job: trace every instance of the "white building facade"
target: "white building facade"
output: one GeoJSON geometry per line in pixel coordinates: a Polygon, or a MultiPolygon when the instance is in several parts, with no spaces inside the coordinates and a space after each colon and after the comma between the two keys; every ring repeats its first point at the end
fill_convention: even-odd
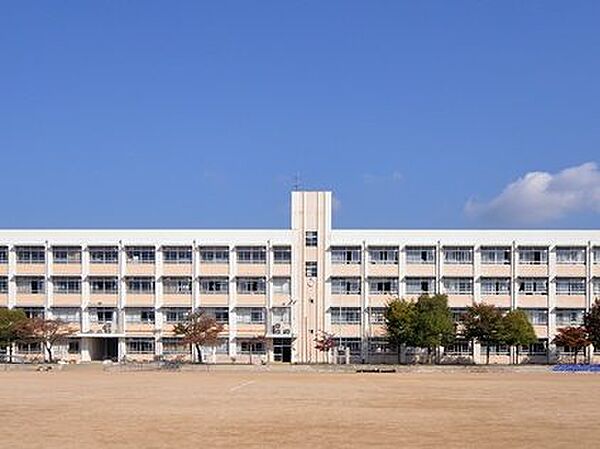
{"type": "MultiPolygon", "coordinates": [[[[377,363],[415,357],[409,350],[390,348],[384,339],[383,310],[387,302],[396,297],[414,299],[422,294],[447,293],[450,307],[457,317],[469,306],[482,301],[504,309],[523,309],[528,314],[540,341],[520,350],[521,362],[552,362],[569,348],[555,348],[551,341],[560,327],[581,324],[583,315],[600,295],[600,230],[336,230],[331,227],[331,192],[296,191],[292,193],[291,229],[283,230],[0,230],[0,307],[20,308],[29,316],[40,315],[63,319],[76,329],[76,333],[54,349],[58,358],[86,361],[123,358],[143,360],[189,356],[189,351],[172,332],[173,326],[193,310],[202,310],[212,315],[225,326],[220,346],[205,349],[205,359],[214,362],[278,362],[317,363],[329,360],[315,348],[315,339],[322,332],[332,333],[353,361],[377,363]]],[[[466,359],[479,361],[481,347],[460,341],[444,350],[446,360],[466,359]]],[[[491,349],[493,360],[502,363],[515,362],[515,348],[495,347],[491,349]]],[[[41,350],[34,345],[19,345],[18,354],[35,357],[41,350]]]]}

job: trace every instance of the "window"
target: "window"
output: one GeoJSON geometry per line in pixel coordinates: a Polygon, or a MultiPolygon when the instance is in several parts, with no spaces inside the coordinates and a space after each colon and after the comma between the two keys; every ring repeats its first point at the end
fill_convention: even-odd
{"type": "Polygon", "coordinates": [[[473,264],[473,248],[469,247],[445,247],[444,250],[444,259],[445,263],[450,264],[473,264]]]}
{"type": "Polygon", "coordinates": [[[60,264],[81,264],[81,247],[64,247],[53,247],[52,251],[53,253],[53,263],[60,264]]]}
{"type": "Polygon", "coordinates": [[[164,315],[166,323],[180,323],[185,321],[190,313],[190,309],[186,308],[168,308],[163,310],[164,315]]]}
{"type": "Polygon", "coordinates": [[[132,294],[153,294],[155,291],[155,279],[152,277],[130,277],[126,279],[127,293],[132,294]]]}
{"type": "Polygon", "coordinates": [[[556,309],[555,313],[556,315],[556,326],[561,327],[578,326],[583,324],[583,319],[585,311],[584,309],[556,309]]]}
{"type": "Polygon", "coordinates": [[[600,278],[595,278],[593,284],[593,293],[596,295],[600,295],[600,278]]]}
{"type": "Polygon", "coordinates": [[[585,264],[586,254],[586,248],[568,247],[557,247],[556,250],[557,264],[585,264]]]}
{"type": "Polygon", "coordinates": [[[266,294],[266,283],[265,278],[261,277],[254,278],[252,277],[241,277],[237,279],[237,294],[266,294]]]}
{"type": "Polygon", "coordinates": [[[164,247],[162,250],[164,263],[169,264],[192,264],[192,248],[187,246],[182,246],[180,247],[164,247]]]}
{"type": "Polygon", "coordinates": [[[287,325],[291,324],[291,307],[273,307],[271,310],[271,317],[272,317],[271,321],[274,325],[278,324],[282,324],[287,325]]]}
{"type": "Polygon", "coordinates": [[[547,287],[548,283],[547,279],[543,278],[523,278],[518,281],[519,290],[519,294],[528,295],[547,295],[547,287]]]}
{"type": "Polygon", "coordinates": [[[453,321],[454,323],[458,323],[463,320],[464,317],[467,312],[467,308],[450,308],[450,311],[452,315],[453,321]]]}
{"type": "Polygon", "coordinates": [[[505,344],[493,344],[487,345],[483,342],[481,345],[481,355],[487,354],[489,347],[489,353],[491,356],[500,355],[508,355],[509,353],[509,346],[505,344]]]}
{"type": "Polygon", "coordinates": [[[316,247],[318,244],[318,235],[317,231],[306,231],[305,234],[305,246],[310,247],[316,247]]]}
{"type": "Polygon", "coordinates": [[[238,352],[242,354],[266,354],[266,349],[264,341],[249,340],[251,341],[242,341],[238,342],[238,352]]]}
{"type": "Polygon", "coordinates": [[[202,263],[211,264],[229,264],[229,248],[221,246],[219,247],[200,247],[200,259],[202,263]]]}
{"type": "Polygon", "coordinates": [[[237,259],[238,263],[243,264],[266,264],[266,247],[237,247],[236,249],[237,259]]]}
{"type": "Polygon", "coordinates": [[[155,247],[135,246],[130,247],[126,247],[126,254],[128,263],[139,264],[155,264],[155,247]]]}
{"type": "Polygon", "coordinates": [[[41,264],[45,263],[45,248],[42,246],[32,246],[30,247],[17,247],[16,249],[17,263],[26,264],[41,264]]]}
{"type": "Polygon", "coordinates": [[[318,272],[317,267],[317,262],[311,261],[307,262],[305,262],[305,276],[308,277],[317,277],[318,272]]]}
{"type": "Polygon", "coordinates": [[[360,247],[332,247],[331,252],[332,264],[361,264],[361,251],[360,247]]]}
{"type": "Polygon", "coordinates": [[[481,264],[504,265],[509,265],[511,262],[511,247],[481,247],[480,251],[481,253],[481,264]]]}
{"type": "Polygon", "coordinates": [[[118,263],[118,248],[114,246],[99,246],[95,247],[89,247],[90,263],[95,264],[114,264],[118,263]]]}
{"type": "Polygon", "coordinates": [[[273,247],[273,259],[275,264],[291,264],[291,247],[287,246],[280,246],[278,247],[273,247]]]}
{"type": "Polygon", "coordinates": [[[125,318],[127,323],[148,324],[155,324],[155,310],[151,308],[127,308],[125,312],[125,318]]]}
{"type": "Polygon", "coordinates": [[[91,292],[93,294],[114,294],[118,293],[118,281],[116,277],[90,277],[89,280],[91,292]]]}
{"type": "Polygon", "coordinates": [[[286,277],[277,277],[273,279],[272,283],[273,287],[273,293],[276,294],[286,295],[290,295],[291,291],[291,279],[286,277]]]}
{"type": "Polygon", "coordinates": [[[373,295],[398,294],[399,290],[399,283],[397,278],[370,278],[369,281],[369,293],[373,295]]]}
{"type": "Polygon", "coordinates": [[[215,278],[200,278],[200,294],[228,294],[229,288],[229,279],[225,277],[219,277],[215,278]]]}
{"type": "Polygon", "coordinates": [[[446,293],[450,294],[461,295],[469,295],[473,294],[473,278],[444,278],[443,282],[444,288],[446,293]]]}
{"type": "Polygon", "coordinates": [[[17,309],[22,310],[24,314],[25,314],[27,318],[44,318],[45,316],[44,308],[42,307],[17,307],[17,309]]]}
{"type": "Polygon", "coordinates": [[[361,309],[357,307],[333,307],[330,309],[331,317],[331,324],[361,324],[361,309]]]}
{"type": "Polygon", "coordinates": [[[373,337],[369,339],[369,354],[382,354],[391,353],[395,352],[395,349],[389,342],[385,337],[373,337]]]}
{"type": "Polygon", "coordinates": [[[78,308],[73,308],[62,307],[58,308],[52,308],[52,315],[54,319],[62,321],[66,323],[80,323],[81,310],[78,308]]]}
{"type": "Polygon", "coordinates": [[[185,354],[190,352],[190,345],[182,343],[182,338],[172,337],[163,337],[161,341],[162,341],[162,350],[163,354],[185,354]]]}
{"type": "Polygon", "coordinates": [[[75,338],[69,338],[67,341],[67,348],[68,354],[79,354],[80,352],[80,340],[75,338]]]}
{"type": "Polygon", "coordinates": [[[229,320],[229,309],[226,307],[215,307],[211,308],[202,308],[201,310],[205,312],[209,316],[213,317],[217,323],[224,324],[228,324],[229,320]]]}
{"type": "Polygon", "coordinates": [[[8,292],[8,278],[6,277],[0,277],[0,294],[7,294],[8,292]]]}
{"type": "Polygon", "coordinates": [[[435,264],[435,247],[406,247],[407,264],[435,264]]]}
{"type": "Polygon", "coordinates": [[[548,325],[548,311],[545,309],[520,309],[524,311],[532,325],[548,325]]]}
{"type": "Polygon", "coordinates": [[[519,251],[519,262],[522,264],[536,265],[547,264],[548,258],[548,249],[544,247],[520,247],[518,251],[519,251]]]}
{"type": "Polygon", "coordinates": [[[126,343],[127,353],[132,354],[154,354],[155,350],[155,343],[154,339],[148,338],[127,338],[126,343]]]}
{"type": "Polygon", "coordinates": [[[594,247],[593,250],[593,260],[594,264],[600,264],[600,247],[594,247]]]}
{"type": "Polygon", "coordinates": [[[40,342],[36,342],[24,343],[22,342],[17,344],[17,352],[21,353],[22,354],[37,354],[41,352],[41,346],[40,342]]]}
{"type": "Polygon", "coordinates": [[[369,315],[370,323],[373,324],[381,324],[385,323],[385,310],[387,310],[383,307],[371,307],[369,310],[369,315]]]}
{"type": "Polygon", "coordinates": [[[188,295],[192,293],[192,281],[190,277],[164,277],[163,280],[163,292],[166,294],[184,294],[188,295]]]}
{"type": "Polygon", "coordinates": [[[244,307],[240,307],[236,309],[237,323],[242,324],[265,324],[265,309],[263,308],[251,307],[253,308],[244,307]]]}
{"type": "Polygon", "coordinates": [[[53,290],[55,294],[81,294],[81,279],[73,277],[53,277],[53,290]]]}
{"type": "Polygon", "coordinates": [[[45,294],[45,282],[43,277],[16,277],[16,281],[17,293],[24,294],[45,294]]]}
{"type": "Polygon", "coordinates": [[[537,355],[543,355],[543,356],[547,355],[547,339],[541,339],[537,342],[529,345],[525,345],[521,346],[520,350],[521,354],[526,355],[532,356],[537,355]]]}
{"type": "Polygon", "coordinates": [[[434,288],[435,278],[406,278],[406,294],[412,295],[433,294],[435,289],[434,288]]]}
{"type": "Polygon", "coordinates": [[[91,308],[89,314],[90,322],[94,323],[103,324],[112,324],[115,319],[116,311],[111,308],[91,308]]]}
{"type": "Polygon", "coordinates": [[[585,278],[556,278],[556,293],[559,295],[584,295],[586,292],[586,282],[585,278]]]}
{"type": "Polygon", "coordinates": [[[370,264],[398,264],[398,248],[394,247],[370,247],[368,250],[370,264]]]}
{"type": "Polygon", "coordinates": [[[361,352],[361,346],[362,346],[360,338],[344,337],[335,338],[336,345],[341,356],[347,348],[351,355],[359,355],[361,352]]]}
{"type": "Polygon", "coordinates": [[[8,263],[8,248],[6,247],[0,247],[0,264],[4,264],[8,263]]]}
{"type": "Polygon", "coordinates": [[[331,293],[335,295],[353,295],[361,293],[361,278],[353,278],[331,278],[331,293]]]}
{"type": "Polygon", "coordinates": [[[444,354],[451,356],[472,356],[472,347],[470,341],[461,340],[457,340],[444,348],[444,354]]]}
{"type": "Polygon", "coordinates": [[[510,294],[511,288],[511,282],[510,278],[481,278],[481,293],[484,295],[506,295],[510,294]]]}

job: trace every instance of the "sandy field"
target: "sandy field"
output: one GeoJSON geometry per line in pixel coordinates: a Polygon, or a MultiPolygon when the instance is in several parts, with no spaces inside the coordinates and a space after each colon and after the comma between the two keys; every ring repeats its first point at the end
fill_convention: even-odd
{"type": "Polygon", "coordinates": [[[8,448],[172,448],[204,447],[351,448],[376,447],[421,448],[600,448],[600,375],[586,374],[520,373],[412,373],[383,374],[248,372],[103,372],[99,366],[58,372],[0,372],[0,446],[8,448]]]}

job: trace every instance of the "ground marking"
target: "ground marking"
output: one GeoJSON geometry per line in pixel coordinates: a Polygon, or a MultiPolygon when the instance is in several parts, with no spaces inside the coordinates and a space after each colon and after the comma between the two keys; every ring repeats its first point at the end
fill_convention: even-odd
{"type": "Polygon", "coordinates": [[[235,391],[242,388],[246,386],[254,383],[256,381],[250,380],[237,385],[229,389],[231,390],[228,391],[235,391]]]}

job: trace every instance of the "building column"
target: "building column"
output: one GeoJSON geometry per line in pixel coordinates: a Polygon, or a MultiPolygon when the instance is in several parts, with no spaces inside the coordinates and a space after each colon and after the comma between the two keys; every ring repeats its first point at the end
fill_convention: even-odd
{"type": "Polygon", "coordinates": [[[554,364],[557,360],[557,350],[556,345],[552,342],[556,334],[556,315],[555,311],[556,305],[556,255],[555,246],[548,247],[548,295],[547,312],[548,316],[547,325],[548,345],[549,351],[549,362],[554,364]]]}
{"type": "Polygon", "coordinates": [[[237,290],[236,289],[237,266],[236,253],[234,248],[229,247],[229,292],[228,297],[229,319],[229,335],[228,339],[229,349],[229,357],[237,357],[237,346],[236,342],[237,326],[236,299],[237,290]]]}

